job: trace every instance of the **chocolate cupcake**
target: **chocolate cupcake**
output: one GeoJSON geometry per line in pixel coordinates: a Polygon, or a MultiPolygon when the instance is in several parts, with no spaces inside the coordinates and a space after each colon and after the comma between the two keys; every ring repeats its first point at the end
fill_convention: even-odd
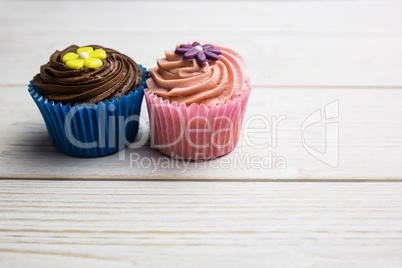
{"type": "Polygon", "coordinates": [[[138,130],[141,105],[144,92],[145,81],[148,77],[147,70],[127,56],[112,49],[96,45],[81,47],[72,45],[61,51],[57,51],[52,54],[48,63],[41,66],[40,73],[35,76],[27,88],[41,112],[47,127],[51,139],[56,148],[70,155],[82,157],[95,157],[113,153],[123,148],[129,142],[134,141],[138,130]]]}
{"type": "Polygon", "coordinates": [[[231,49],[215,44],[204,44],[197,42],[185,44],[179,44],[174,51],[166,51],[164,59],[158,59],[156,67],[149,69],[150,77],[147,81],[147,88],[145,92],[151,128],[152,145],[163,153],[178,158],[195,160],[200,159],[209,159],[227,154],[235,148],[239,138],[243,119],[250,91],[250,81],[246,65],[242,57],[231,49]]]}

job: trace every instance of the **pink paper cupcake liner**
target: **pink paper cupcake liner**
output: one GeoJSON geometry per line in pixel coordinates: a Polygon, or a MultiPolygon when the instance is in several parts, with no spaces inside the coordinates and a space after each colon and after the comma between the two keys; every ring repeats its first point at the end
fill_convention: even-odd
{"type": "Polygon", "coordinates": [[[188,107],[183,103],[178,106],[176,102],[171,103],[155,95],[148,89],[144,90],[150,121],[151,135],[151,146],[157,149],[161,152],[172,157],[189,160],[209,159],[218,157],[226,154],[232,151],[237,145],[240,135],[244,115],[251,88],[247,87],[240,96],[235,97],[231,100],[207,107],[203,104],[192,104],[188,107]]]}

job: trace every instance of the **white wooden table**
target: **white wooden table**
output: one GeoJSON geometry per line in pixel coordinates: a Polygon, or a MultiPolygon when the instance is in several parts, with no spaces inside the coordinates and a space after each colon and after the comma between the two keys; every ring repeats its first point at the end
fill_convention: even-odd
{"type": "MultiPolygon", "coordinates": [[[[201,267],[402,267],[402,1],[325,1],[213,2],[132,2],[2,1],[0,5],[0,95],[2,99],[0,125],[0,267],[201,267]],[[227,156],[208,162],[177,162],[170,159],[169,169],[156,164],[163,156],[147,144],[139,149],[127,149],[117,154],[95,159],[73,158],[60,153],[52,146],[39,111],[29,95],[26,86],[52,52],[74,43],[81,45],[96,43],[119,50],[145,66],[152,68],[165,49],[173,49],[176,43],[191,40],[211,41],[230,47],[242,54],[249,66],[252,82],[252,91],[245,119],[252,120],[249,127],[261,128],[275,117],[280,119],[276,133],[243,133],[238,148],[227,156]],[[305,128],[303,124],[316,111],[329,105],[336,116],[305,128]],[[332,149],[329,162],[313,151],[324,151],[329,132],[339,144],[327,143],[332,149]],[[266,166],[263,162],[273,155],[285,164],[266,166]],[[326,130],[327,123],[338,124],[338,131],[326,130]],[[149,164],[136,162],[136,158],[149,160],[149,164]],[[268,144],[267,148],[257,148],[256,144],[268,144]],[[245,159],[246,166],[238,165],[245,159]]],[[[141,136],[150,134],[144,104],[141,136]]]]}

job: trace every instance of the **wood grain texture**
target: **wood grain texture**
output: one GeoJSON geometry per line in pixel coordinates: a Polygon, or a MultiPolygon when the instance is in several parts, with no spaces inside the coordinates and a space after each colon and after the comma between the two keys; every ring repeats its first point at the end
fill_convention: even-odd
{"type": "Polygon", "coordinates": [[[29,262],[31,267],[65,267],[252,267],[380,267],[399,268],[402,258],[402,185],[398,183],[245,183],[205,182],[112,182],[98,182],[12,181],[2,180],[0,184],[0,267],[21,267],[22,263],[29,262]]]}
{"type": "Polygon", "coordinates": [[[203,4],[191,1],[167,2],[112,2],[102,1],[95,4],[91,1],[80,3],[81,11],[77,10],[76,5],[61,1],[19,1],[17,2],[0,2],[0,15],[2,19],[0,51],[2,62],[0,69],[2,76],[1,83],[25,85],[48,59],[51,52],[64,48],[74,42],[80,45],[95,43],[114,48],[128,55],[145,66],[152,67],[156,65],[156,58],[163,56],[163,51],[174,47],[176,43],[198,39],[223,44],[236,50],[245,58],[250,70],[253,85],[264,86],[338,86],[402,87],[402,56],[399,52],[402,45],[400,14],[402,13],[402,1],[294,1],[244,2],[236,1],[232,4],[227,1],[203,4]],[[88,21],[97,22],[90,26],[83,27],[83,17],[88,21]],[[167,11],[173,7],[179,16],[171,16],[167,11]],[[204,15],[202,20],[193,20],[199,13],[204,15]],[[28,43],[31,49],[25,49],[28,43]]]}

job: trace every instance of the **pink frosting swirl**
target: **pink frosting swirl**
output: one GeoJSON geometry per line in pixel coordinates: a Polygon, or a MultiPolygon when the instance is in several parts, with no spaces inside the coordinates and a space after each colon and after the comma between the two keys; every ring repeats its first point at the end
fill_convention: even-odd
{"type": "Polygon", "coordinates": [[[156,60],[159,66],[149,69],[150,77],[146,82],[150,91],[163,99],[167,99],[171,103],[176,102],[178,106],[183,103],[189,106],[194,103],[206,105],[208,107],[212,105],[232,99],[241,94],[243,90],[249,87],[249,78],[246,65],[241,56],[232,50],[214,44],[214,47],[222,51],[218,61],[207,60],[205,64],[199,64],[195,59],[189,60],[182,60],[183,56],[175,54],[173,51],[165,51],[166,58],[156,60]]]}

